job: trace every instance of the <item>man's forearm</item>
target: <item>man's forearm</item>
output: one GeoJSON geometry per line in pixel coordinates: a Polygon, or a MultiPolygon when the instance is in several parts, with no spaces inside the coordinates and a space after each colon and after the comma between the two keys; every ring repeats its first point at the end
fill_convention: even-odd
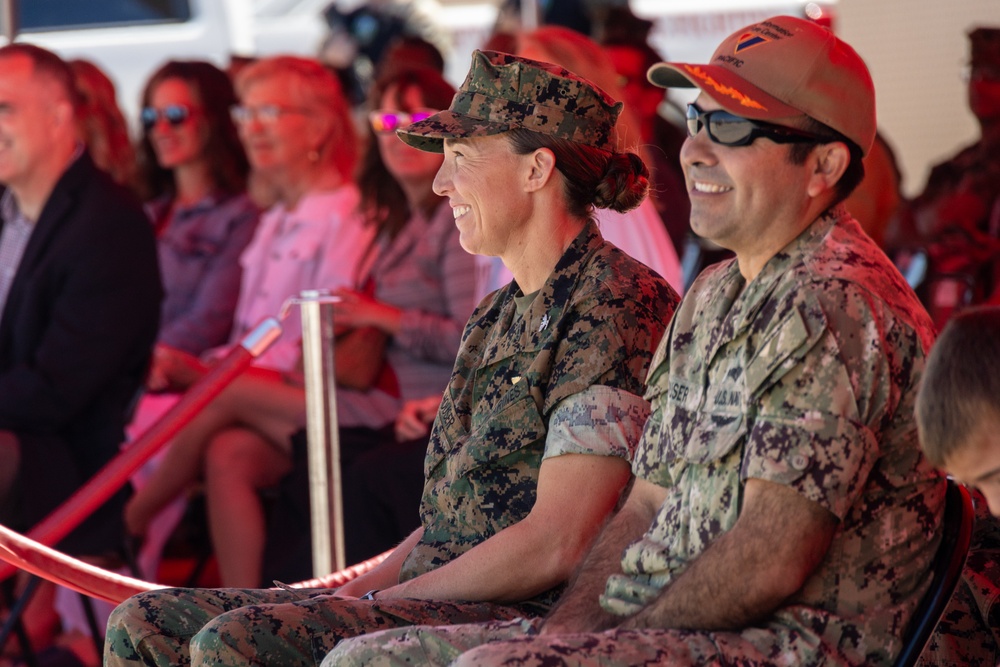
{"type": "Polygon", "coordinates": [[[565,580],[567,576],[558,569],[558,558],[550,558],[549,553],[554,547],[553,538],[524,520],[501,531],[448,563],[382,592],[379,598],[402,598],[510,602],[523,601],[543,592],[565,580]]]}
{"type": "Polygon", "coordinates": [[[768,614],[781,600],[762,600],[758,591],[754,590],[754,573],[759,564],[755,554],[748,552],[745,545],[734,544],[736,536],[731,532],[719,538],[654,600],[641,610],[621,623],[621,627],[629,629],[660,628],[703,630],[721,630],[742,628],[768,614]]]}
{"type": "Polygon", "coordinates": [[[665,628],[703,630],[723,630],[744,628],[767,617],[801,586],[824,558],[836,527],[836,520],[829,512],[804,498],[787,486],[751,479],[746,485],[744,505],[740,518],[733,529],[719,537],[652,602],[621,624],[625,628],[665,628]]]}
{"type": "Polygon", "coordinates": [[[618,624],[622,618],[604,611],[599,602],[609,576],[621,572],[621,552],[632,542],[640,537],[648,527],[652,517],[646,515],[637,508],[626,504],[608,523],[574,577],[569,588],[548,616],[542,628],[542,633],[590,632],[603,630],[618,624]]]}

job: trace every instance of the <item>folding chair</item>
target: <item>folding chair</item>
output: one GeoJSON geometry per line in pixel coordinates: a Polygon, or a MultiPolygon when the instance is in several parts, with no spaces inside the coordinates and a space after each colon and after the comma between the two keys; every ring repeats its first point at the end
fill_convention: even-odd
{"type": "Polygon", "coordinates": [[[949,478],[947,482],[946,501],[943,523],[943,535],[932,565],[933,577],[929,588],[921,600],[909,624],[905,635],[903,648],[893,663],[893,667],[912,667],[918,660],[954,592],[961,577],[971,543],[975,511],[968,489],[949,478]]]}

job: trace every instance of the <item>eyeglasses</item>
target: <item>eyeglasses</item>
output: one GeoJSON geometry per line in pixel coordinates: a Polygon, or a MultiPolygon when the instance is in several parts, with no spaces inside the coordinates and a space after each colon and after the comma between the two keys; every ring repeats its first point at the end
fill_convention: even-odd
{"type": "Polygon", "coordinates": [[[238,124],[247,124],[255,119],[264,124],[274,124],[283,114],[307,114],[308,110],[300,108],[287,107],[271,104],[253,107],[241,105],[233,106],[230,110],[231,116],[234,122],[238,124]]]}
{"type": "Polygon", "coordinates": [[[419,109],[410,113],[398,111],[375,110],[369,113],[369,121],[374,132],[378,134],[387,134],[392,133],[399,129],[407,127],[413,123],[425,120],[437,112],[436,110],[426,109],[419,109]]]}
{"type": "Polygon", "coordinates": [[[154,128],[158,121],[161,119],[165,120],[171,127],[178,127],[190,118],[191,114],[191,109],[183,105],[169,105],[161,109],[153,107],[146,107],[141,110],[141,120],[143,128],[147,132],[154,128]]]}
{"type": "Polygon", "coordinates": [[[825,137],[793,128],[786,127],[740,117],[723,110],[703,111],[696,104],[688,104],[686,117],[688,137],[694,138],[704,125],[710,141],[725,146],[748,146],[760,137],[765,137],[776,143],[825,143],[835,140],[831,137],[825,137]]]}

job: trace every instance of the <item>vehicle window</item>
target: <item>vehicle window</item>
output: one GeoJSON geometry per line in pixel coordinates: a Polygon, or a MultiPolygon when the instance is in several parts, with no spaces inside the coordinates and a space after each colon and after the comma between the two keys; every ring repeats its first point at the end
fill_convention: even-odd
{"type": "Polygon", "coordinates": [[[18,0],[18,16],[21,32],[35,32],[128,25],[187,21],[192,17],[188,0],[18,0]]]}

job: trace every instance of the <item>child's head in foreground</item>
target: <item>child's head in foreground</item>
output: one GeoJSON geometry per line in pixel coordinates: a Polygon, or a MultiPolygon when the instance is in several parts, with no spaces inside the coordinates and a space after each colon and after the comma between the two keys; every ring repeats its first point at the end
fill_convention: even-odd
{"type": "Polygon", "coordinates": [[[944,470],[959,482],[978,488],[986,498],[992,513],[1000,517],[1000,307],[981,307],[962,312],[948,323],[932,348],[917,400],[916,413],[921,445],[931,463],[944,470]]]}

